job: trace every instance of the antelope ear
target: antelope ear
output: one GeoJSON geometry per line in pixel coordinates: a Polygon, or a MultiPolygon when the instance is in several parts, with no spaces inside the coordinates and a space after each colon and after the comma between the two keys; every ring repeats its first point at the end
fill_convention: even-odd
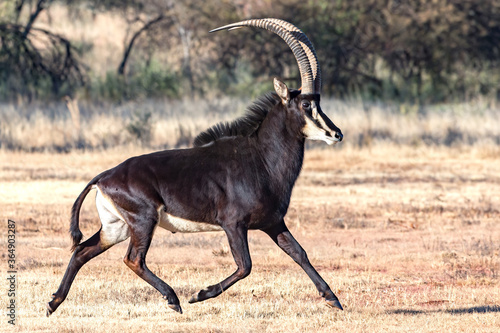
{"type": "Polygon", "coordinates": [[[274,78],[274,87],[276,92],[281,99],[283,105],[288,105],[288,104],[290,100],[290,95],[289,90],[285,83],[276,78],[274,78]]]}

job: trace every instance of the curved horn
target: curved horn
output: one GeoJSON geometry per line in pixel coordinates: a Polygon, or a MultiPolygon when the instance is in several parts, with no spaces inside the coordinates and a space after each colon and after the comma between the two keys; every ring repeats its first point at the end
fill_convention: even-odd
{"type": "Polygon", "coordinates": [[[283,39],[291,49],[295,57],[299,67],[302,83],[302,93],[307,94],[320,93],[321,82],[320,71],[315,51],[311,43],[305,34],[299,29],[293,25],[285,21],[278,19],[267,18],[265,19],[257,19],[247,20],[223,26],[209,31],[213,32],[227,29],[231,30],[247,26],[252,26],[266,29],[275,33],[283,39]]]}
{"type": "Polygon", "coordinates": [[[314,89],[315,93],[319,94],[321,90],[321,73],[318,59],[317,58],[316,52],[311,42],[305,34],[298,28],[292,24],[286,21],[278,19],[267,19],[275,22],[279,24],[283,27],[292,32],[296,38],[300,43],[308,57],[311,68],[313,73],[314,89]]]}

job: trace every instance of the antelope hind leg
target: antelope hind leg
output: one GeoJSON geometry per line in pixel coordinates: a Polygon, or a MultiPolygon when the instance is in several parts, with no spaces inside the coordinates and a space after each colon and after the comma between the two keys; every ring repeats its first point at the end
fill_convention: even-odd
{"type": "Polygon", "coordinates": [[[76,275],[82,266],[91,259],[103,252],[109,247],[102,246],[100,235],[101,231],[99,231],[83,243],[77,246],[69,263],[66,271],[58,289],[52,296],[52,300],[47,305],[46,315],[49,316],[57,309],[66,298],[76,275]]]}
{"type": "Polygon", "coordinates": [[[97,256],[119,242],[123,241],[129,237],[129,229],[126,223],[114,212],[108,208],[107,202],[103,198],[99,191],[96,200],[96,205],[101,223],[101,229],[95,234],[87,240],[77,246],[69,263],[66,271],[59,288],[52,296],[53,298],[47,305],[47,316],[53,313],[65,299],[67,295],[75,277],[82,266],[91,259],[97,256]]]}
{"type": "Polygon", "coordinates": [[[131,270],[161,293],[163,297],[168,303],[168,307],[182,314],[182,311],[179,300],[175,292],[171,287],[152,272],[149,269],[146,264],[145,258],[151,242],[156,223],[145,220],[134,221],[133,225],[140,225],[141,227],[133,231],[131,227],[131,238],[128,250],[123,262],[131,269],[131,270]]]}

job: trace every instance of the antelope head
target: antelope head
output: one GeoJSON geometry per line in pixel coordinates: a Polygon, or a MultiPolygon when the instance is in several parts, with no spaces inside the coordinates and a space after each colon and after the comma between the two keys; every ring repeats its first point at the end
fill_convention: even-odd
{"type": "Polygon", "coordinates": [[[302,124],[301,132],[304,137],[311,140],[318,140],[323,141],[330,145],[342,141],[343,137],[341,130],[324,114],[320,106],[321,76],[320,68],[315,50],[312,44],[305,34],[295,26],[288,22],[279,19],[269,18],[257,19],[247,20],[223,26],[209,31],[213,32],[227,29],[232,30],[247,26],[263,28],[268,30],[280,36],[288,45],[291,49],[295,57],[299,67],[301,78],[302,87],[298,90],[292,90],[287,87],[285,83],[276,78],[274,80],[274,88],[282,103],[285,107],[297,110],[302,118],[302,124]]]}

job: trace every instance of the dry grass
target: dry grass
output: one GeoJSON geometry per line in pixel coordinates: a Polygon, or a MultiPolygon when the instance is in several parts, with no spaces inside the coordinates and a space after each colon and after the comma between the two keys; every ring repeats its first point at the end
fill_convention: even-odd
{"type": "MultiPolygon", "coordinates": [[[[142,151],[113,151],[59,155],[0,152],[1,220],[12,219],[17,222],[17,244],[19,271],[18,330],[33,332],[136,332],[140,331],[225,332],[306,332],[310,331],[371,332],[496,332],[500,326],[500,227],[500,154],[475,147],[448,149],[414,148],[376,145],[369,150],[342,149],[308,150],[304,170],[294,191],[287,222],[291,230],[307,251],[312,262],[339,297],[346,310],[342,312],[325,307],[308,277],[261,232],[250,232],[250,246],[254,267],[251,275],[215,299],[192,305],[186,303],[191,294],[226,277],[235,268],[223,233],[213,233],[186,235],[169,233],[161,229],[156,233],[148,258],[149,267],[176,289],[185,313],[180,315],[170,310],[157,292],[121,263],[127,244],[119,244],[86,265],[78,275],[68,298],[50,318],[45,318],[45,304],[58,286],[70,257],[67,231],[71,204],[87,181],[98,172],[142,151]]],[[[82,211],[82,228],[87,238],[100,227],[92,200],[87,200],[82,211]]],[[[5,317],[0,327],[8,329],[5,317]]],[[[6,293],[2,293],[2,304],[6,304],[6,293]]],[[[1,226],[4,236],[6,226],[4,222],[1,226]]]]}
{"type": "MultiPolygon", "coordinates": [[[[193,305],[186,303],[191,294],[226,277],[235,268],[223,233],[184,235],[158,230],[148,256],[149,267],[173,287],[179,296],[185,314],[179,315],[168,308],[158,292],[136,276],[122,263],[127,243],[119,244],[86,265],[78,275],[68,298],[50,318],[45,318],[45,306],[58,286],[70,257],[68,230],[70,208],[87,181],[102,170],[113,166],[130,156],[145,152],[126,129],[137,111],[152,113],[150,147],[184,145],[200,131],[217,121],[232,119],[243,112],[245,101],[223,100],[219,101],[142,101],[119,105],[97,106],[80,101],[79,123],[75,124],[64,102],[48,106],[0,106],[0,219],[14,219],[17,225],[18,283],[18,332],[136,332],[140,331],[205,332],[385,332],[497,332],[500,326],[500,113],[498,107],[475,103],[459,106],[434,107],[423,114],[404,106],[393,109],[383,106],[353,102],[322,101],[322,107],[343,130],[347,140],[338,148],[308,151],[304,170],[294,191],[287,221],[292,232],[307,251],[312,262],[340,299],[346,310],[342,312],[325,308],[309,278],[261,232],[250,232],[250,248],[254,265],[252,274],[217,298],[193,305]],[[82,128],[83,141],[88,148],[119,147],[91,152],[71,150],[78,145],[74,130],[82,128]],[[9,147],[16,150],[33,151],[70,150],[68,154],[35,153],[31,154],[9,151],[9,147]]],[[[93,71],[103,73],[118,66],[117,50],[121,50],[125,38],[124,21],[116,16],[97,15],[90,26],[80,24],[91,19],[82,14],[83,19],[51,23],[51,29],[95,44],[94,51],[87,55],[93,71]]],[[[87,200],[82,210],[81,227],[87,238],[99,229],[99,224],[92,200],[87,200]]],[[[0,240],[3,249],[2,258],[6,263],[6,239],[4,235],[0,240]]],[[[3,316],[0,331],[13,331],[3,316]]],[[[51,15],[60,18],[62,7],[53,7],[51,15]]],[[[2,305],[7,304],[6,290],[1,293],[2,305]]],[[[6,223],[0,223],[0,232],[6,236],[6,223]]]]}
{"type": "MultiPolygon", "coordinates": [[[[67,151],[75,149],[107,149],[111,147],[133,147],[142,146],[154,149],[190,145],[199,132],[220,121],[230,121],[243,114],[249,101],[236,98],[221,98],[204,100],[150,100],[129,102],[118,105],[94,104],[88,101],[73,100],[69,107],[63,102],[48,105],[42,104],[20,105],[0,105],[0,148],[12,150],[33,151],[67,151]],[[137,132],[129,130],[132,124],[143,134],[147,134],[147,140],[138,139],[137,132]]],[[[438,107],[434,106],[425,107],[424,113],[418,113],[407,106],[395,106],[355,101],[338,101],[325,98],[322,102],[322,108],[342,130],[346,139],[342,147],[370,147],[392,143],[419,148],[438,146],[456,147],[471,146],[483,150],[485,154],[497,155],[500,142],[500,110],[498,106],[475,102],[438,107]]]]}
{"type": "Polygon", "coordinates": [[[106,149],[119,146],[128,148],[140,146],[155,147],[173,147],[189,145],[199,132],[220,121],[229,121],[242,114],[248,102],[241,99],[222,98],[217,100],[195,100],[157,101],[153,100],[128,102],[119,105],[102,103],[96,106],[93,102],[72,100],[77,107],[78,120],[76,121],[65,102],[49,104],[34,104],[24,105],[0,104],[0,148],[12,150],[33,151],[68,151],[76,148],[97,149],[106,149]],[[130,124],[138,124],[140,132],[150,131],[150,140],[140,143],[135,132],[130,130],[130,124]],[[147,121],[145,115],[151,116],[147,121]]]}

